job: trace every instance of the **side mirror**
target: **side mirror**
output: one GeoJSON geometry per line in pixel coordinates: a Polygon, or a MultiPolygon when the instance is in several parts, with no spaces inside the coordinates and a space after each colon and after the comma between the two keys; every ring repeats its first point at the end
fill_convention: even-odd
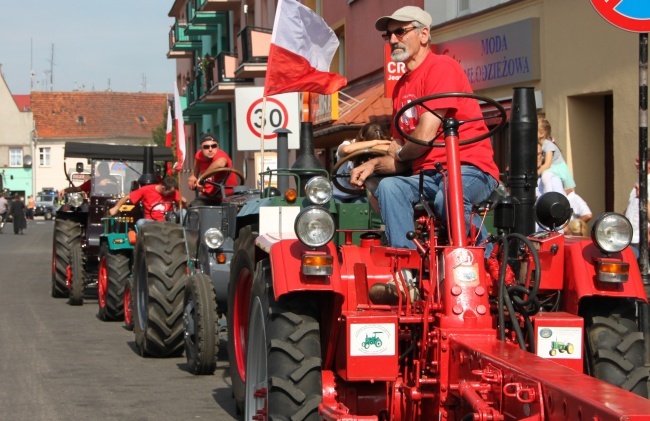
{"type": "Polygon", "coordinates": [[[77,173],[81,173],[84,172],[84,164],[81,162],[77,162],[76,165],[76,171],[77,173]]]}

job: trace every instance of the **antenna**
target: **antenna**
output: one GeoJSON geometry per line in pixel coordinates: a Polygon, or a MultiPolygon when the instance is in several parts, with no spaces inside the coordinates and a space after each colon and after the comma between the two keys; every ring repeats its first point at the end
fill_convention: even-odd
{"type": "Polygon", "coordinates": [[[141,92],[146,93],[147,91],[146,75],[143,72],[142,77],[142,81],[141,85],[142,87],[141,92]]]}
{"type": "Polygon", "coordinates": [[[53,89],[53,77],[54,57],[54,44],[52,44],[51,51],[51,59],[47,61],[50,61],[50,68],[49,72],[45,71],[46,75],[48,72],[49,74],[50,81],[49,79],[50,87],[50,91],[54,90],[53,89]]]}

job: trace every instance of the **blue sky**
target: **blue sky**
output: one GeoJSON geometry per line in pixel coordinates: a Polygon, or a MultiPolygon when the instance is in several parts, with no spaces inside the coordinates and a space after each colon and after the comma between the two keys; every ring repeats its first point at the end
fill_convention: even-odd
{"type": "Polygon", "coordinates": [[[172,92],[175,79],[175,61],[165,57],[168,51],[168,33],[175,20],[167,16],[174,0],[111,0],[107,1],[89,0],[9,0],[1,2],[0,11],[0,61],[2,72],[12,94],[29,94],[32,83],[31,70],[35,72],[32,90],[50,90],[49,75],[52,48],[54,44],[53,91],[70,91],[76,89],[87,91],[103,91],[109,88],[117,92],[150,92],[165,93],[172,92]],[[146,89],[142,88],[146,78],[146,89]]]}

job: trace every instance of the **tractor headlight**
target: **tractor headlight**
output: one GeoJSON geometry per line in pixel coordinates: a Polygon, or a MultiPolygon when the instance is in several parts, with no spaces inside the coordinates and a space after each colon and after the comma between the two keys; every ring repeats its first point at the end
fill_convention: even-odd
{"type": "Polygon", "coordinates": [[[68,202],[71,206],[76,207],[80,207],[83,203],[83,196],[81,193],[77,192],[75,193],[70,193],[68,197],[68,202]]]}
{"type": "Polygon", "coordinates": [[[628,219],[622,215],[617,213],[605,213],[596,219],[593,225],[591,233],[592,238],[599,248],[605,252],[614,253],[619,252],[626,248],[631,243],[632,235],[632,226],[628,219]]]}
{"type": "Polygon", "coordinates": [[[329,180],[325,177],[321,176],[317,176],[310,179],[307,183],[305,189],[305,193],[308,198],[313,204],[320,205],[327,203],[331,199],[333,194],[333,190],[332,185],[329,180]]]}
{"type": "Polygon", "coordinates": [[[326,210],[319,207],[307,207],[300,212],[296,218],[294,227],[296,235],[302,243],[310,247],[319,247],[325,245],[333,238],[335,231],[335,226],[333,216],[326,210]]]}
{"type": "Polygon", "coordinates": [[[205,232],[204,237],[204,242],[206,246],[210,249],[217,249],[223,245],[225,239],[223,233],[219,229],[215,228],[210,228],[205,232]]]}

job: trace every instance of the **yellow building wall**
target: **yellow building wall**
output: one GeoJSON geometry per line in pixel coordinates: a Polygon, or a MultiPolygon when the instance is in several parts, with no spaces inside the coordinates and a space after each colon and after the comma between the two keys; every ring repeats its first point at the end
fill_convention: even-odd
{"type": "MultiPolygon", "coordinates": [[[[597,13],[588,0],[525,0],[473,17],[432,29],[432,42],[436,44],[532,17],[540,17],[540,40],[541,80],[516,86],[531,86],[542,93],[543,110],[551,124],[554,136],[573,172],[577,186],[576,190],[588,203],[595,216],[605,211],[605,178],[613,180],[614,194],[614,211],[623,212],[633,183],[639,179],[633,162],[638,153],[639,99],[639,35],[622,30],[609,24],[597,13]],[[614,141],[613,172],[605,174],[603,101],[603,95],[613,95],[613,133],[614,141]]],[[[513,85],[505,85],[476,92],[494,98],[511,97],[513,85]]]]}

